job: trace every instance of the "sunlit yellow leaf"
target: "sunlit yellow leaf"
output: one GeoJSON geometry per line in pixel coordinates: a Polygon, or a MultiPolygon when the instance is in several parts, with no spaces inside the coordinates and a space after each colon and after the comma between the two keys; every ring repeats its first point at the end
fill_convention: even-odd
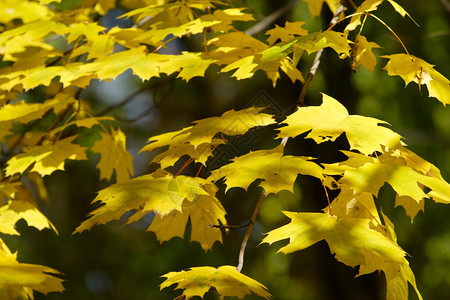
{"type": "Polygon", "coordinates": [[[296,36],[300,36],[307,35],[308,31],[302,27],[306,22],[290,22],[286,21],[285,26],[281,27],[275,24],[275,28],[268,30],[265,34],[270,36],[266,40],[271,46],[278,40],[285,42],[295,37],[296,36]]]}
{"type": "MultiPolygon", "coordinates": [[[[378,270],[384,273],[386,280],[386,287],[387,291],[386,296],[386,300],[398,300],[409,299],[409,284],[414,288],[419,300],[422,300],[422,296],[418,290],[414,274],[411,269],[407,260],[403,257],[402,261],[398,263],[385,261],[380,257],[373,254],[366,250],[366,265],[360,265],[358,276],[371,273],[378,270]]],[[[392,222],[383,213],[383,219],[385,222],[385,230],[381,231],[384,232],[386,237],[387,237],[396,243],[396,236],[392,222]]]]}
{"type": "Polygon", "coordinates": [[[321,179],[323,178],[321,167],[313,162],[309,161],[307,157],[291,156],[283,156],[283,146],[278,147],[270,150],[262,150],[256,151],[234,158],[233,162],[213,171],[211,175],[208,179],[215,181],[225,176],[225,182],[227,185],[227,190],[233,187],[239,187],[247,189],[251,183],[257,179],[264,179],[259,185],[264,188],[267,194],[273,193],[276,194],[282,190],[287,190],[293,192],[294,182],[299,174],[312,176],[321,179]]]}
{"type": "Polygon", "coordinates": [[[361,18],[364,14],[378,9],[376,8],[384,1],[382,0],[366,0],[361,3],[361,4],[357,9],[354,15],[351,19],[348,25],[346,26],[345,31],[352,31],[358,27],[361,23],[361,18]]]}
{"type": "Polygon", "coordinates": [[[229,9],[223,9],[225,10],[218,9],[214,11],[213,15],[207,15],[201,16],[201,20],[218,20],[219,23],[210,27],[215,32],[226,32],[233,29],[232,22],[235,21],[254,21],[253,15],[242,12],[246,8],[231,8],[229,9]]]}
{"type": "MultiPolygon", "coordinates": [[[[368,192],[374,195],[378,195],[379,190],[386,182],[389,183],[399,196],[408,196],[412,198],[417,202],[418,207],[423,198],[430,197],[437,202],[450,203],[450,185],[440,177],[437,177],[430,174],[425,175],[406,165],[405,161],[393,159],[390,155],[380,155],[379,159],[375,160],[371,163],[366,161],[365,156],[360,154],[354,154],[354,161],[360,156],[363,162],[359,167],[355,166],[351,167],[347,165],[345,161],[337,164],[341,167],[343,177],[338,181],[358,193],[363,192],[368,192]],[[426,186],[429,190],[426,194],[421,186],[426,186]]],[[[413,211],[408,213],[412,215],[413,211]]]]}
{"type": "Polygon", "coordinates": [[[163,216],[169,213],[173,210],[181,211],[184,198],[192,202],[200,195],[210,195],[201,187],[211,182],[197,177],[188,177],[180,175],[176,177],[168,172],[162,171],[158,171],[151,174],[145,175],[112,185],[100,191],[92,203],[99,202],[105,204],[89,214],[90,218],[86,220],[76,229],[75,233],[79,233],[90,229],[97,224],[105,224],[111,221],[120,219],[124,213],[134,209],[148,211],[154,211],[158,214],[163,216]]]}
{"type": "Polygon", "coordinates": [[[213,185],[205,185],[204,187],[209,195],[200,195],[193,201],[184,200],[181,212],[177,210],[174,210],[168,214],[163,216],[156,215],[147,231],[153,231],[160,242],[166,241],[177,236],[183,238],[188,219],[191,221],[191,241],[195,241],[199,242],[205,251],[210,250],[216,241],[222,242],[222,234],[220,228],[211,227],[211,225],[217,225],[221,224],[226,225],[225,210],[220,202],[215,196],[218,189],[213,185]]]}
{"type": "Polygon", "coordinates": [[[40,5],[36,3],[27,1],[2,1],[0,4],[0,23],[6,24],[15,19],[21,19],[23,23],[27,23],[44,18],[47,16],[52,14],[50,10],[46,6],[40,5]]]}
{"type": "Polygon", "coordinates": [[[172,132],[150,138],[148,141],[150,144],[144,147],[141,151],[151,151],[154,149],[168,145],[174,145],[184,143],[188,143],[197,147],[204,143],[212,144],[215,136],[220,133],[230,136],[233,136],[246,133],[250,129],[257,126],[266,126],[276,122],[270,114],[260,113],[264,108],[260,108],[251,107],[249,108],[237,111],[232,110],[226,112],[219,117],[213,117],[194,121],[194,125],[175,132],[172,132]]]}
{"type": "Polygon", "coordinates": [[[350,53],[351,48],[349,45],[350,41],[347,39],[347,35],[344,33],[333,31],[326,31],[319,33],[314,33],[307,36],[297,38],[296,46],[306,51],[310,54],[324,48],[329,47],[336,51],[339,55],[340,58],[346,58],[350,53]]]}
{"type": "Polygon", "coordinates": [[[100,160],[97,166],[100,171],[100,179],[110,179],[114,170],[116,174],[116,182],[122,182],[129,179],[134,174],[132,162],[133,158],[126,148],[126,135],[119,129],[115,130],[113,128],[111,134],[100,132],[102,138],[95,143],[91,150],[94,152],[101,154],[100,160]]]}
{"type": "Polygon", "coordinates": [[[159,75],[158,60],[162,57],[158,54],[146,54],[146,47],[142,46],[140,47],[111,54],[92,63],[83,65],[80,69],[82,72],[91,73],[95,72],[99,79],[105,80],[106,79],[114,79],[119,75],[131,68],[135,74],[143,80],[159,75]]]}
{"type": "Polygon", "coordinates": [[[278,252],[290,253],[304,249],[324,239],[329,245],[331,253],[335,254],[335,258],[349,266],[366,265],[365,251],[369,251],[374,254],[380,257],[385,261],[392,262],[401,263],[406,253],[396,244],[384,236],[376,230],[371,228],[369,219],[364,219],[332,216],[328,214],[320,213],[306,213],[282,212],[291,219],[290,223],[269,232],[262,242],[271,244],[289,238],[289,244],[281,248],[278,252]]]}
{"type": "Polygon", "coordinates": [[[48,175],[57,170],[64,170],[64,163],[66,159],[79,160],[83,160],[87,159],[85,152],[86,148],[71,142],[77,137],[73,136],[55,142],[54,144],[46,144],[32,148],[29,152],[19,154],[13,157],[8,161],[8,165],[6,168],[6,174],[8,177],[17,173],[22,173],[30,167],[30,172],[36,171],[43,176],[48,175]]]}
{"type": "Polygon", "coordinates": [[[0,232],[6,234],[19,235],[15,228],[15,224],[21,219],[23,219],[27,222],[28,226],[32,226],[42,231],[45,228],[53,229],[57,233],[56,229],[53,225],[39,210],[35,201],[32,197],[29,191],[22,186],[20,186],[18,190],[15,192],[14,199],[9,201],[6,205],[0,207],[0,232]]]}
{"type": "Polygon", "coordinates": [[[79,62],[80,63],[73,63],[63,66],[51,66],[43,68],[39,68],[28,70],[29,74],[25,75],[25,76],[21,81],[25,90],[31,89],[41,85],[49,86],[52,79],[59,76],[59,80],[63,85],[65,87],[72,85],[74,81],[83,77],[89,75],[89,73],[82,70],[83,63],[79,62]]]}
{"type": "Polygon", "coordinates": [[[419,90],[422,84],[426,85],[429,93],[429,97],[434,97],[436,98],[445,105],[450,103],[450,81],[434,69],[432,65],[421,59],[408,54],[395,54],[382,57],[390,59],[389,61],[383,69],[387,70],[389,75],[393,76],[397,75],[402,77],[406,84],[406,85],[412,81],[416,82],[419,86],[419,90]]]}
{"type": "MultiPolygon", "coordinates": [[[[27,103],[23,100],[11,104],[5,105],[0,108],[0,122],[5,121],[13,121],[23,123],[25,124],[33,120],[39,119],[48,111],[53,108],[60,107],[61,103],[57,98],[52,100],[48,100],[43,103],[27,103]]],[[[73,101],[65,101],[66,105],[73,101]]]]}
{"type": "Polygon", "coordinates": [[[162,276],[167,279],[160,285],[161,289],[177,284],[176,289],[183,289],[183,295],[188,299],[195,296],[203,297],[206,292],[212,287],[214,287],[222,298],[227,296],[236,297],[240,299],[253,293],[266,299],[271,299],[272,297],[266,287],[251,278],[244,275],[236,270],[236,267],[230,266],[222,266],[217,269],[213,267],[198,267],[192,268],[186,271],[174,272],[170,272],[162,276]]]}
{"type": "Polygon", "coordinates": [[[158,65],[160,73],[165,73],[169,75],[176,72],[179,72],[178,77],[183,79],[187,81],[194,77],[199,76],[203,77],[207,68],[216,61],[214,60],[205,58],[202,53],[181,52],[183,53],[179,55],[166,55],[163,62],[162,60],[158,65]]]}
{"type": "Polygon", "coordinates": [[[54,269],[46,266],[22,263],[20,263],[16,260],[17,254],[12,254],[8,248],[0,238],[0,295],[1,299],[9,300],[22,299],[33,299],[33,289],[46,295],[50,292],[62,292],[64,289],[61,279],[53,275],[60,275],[61,273],[54,269]]]}
{"type": "MultiPolygon", "coordinates": [[[[346,217],[364,219],[374,219],[380,223],[381,223],[373,195],[369,193],[363,193],[357,194],[347,189],[343,188],[337,197],[332,201],[330,206],[332,214],[341,217],[346,217]]],[[[324,211],[328,212],[328,208],[325,208],[324,211]]]]}
{"type": "Polygon", "coordinates": [[[301,107],[294,113],[286,118],[285,122],[290,126],[279,128],[280,132],[277,136],[281,138],[288,137],[294,137],[311,130],[306,137],[311,138],[318,143],[329,141],[333,141],[343,133],[345,133],[351,149],[354,149],[368,155],[376,151],[382,151],[381,145],[392,147],[400,143],[400,136],[386,127],[380,126],[377,124],[386,124],[386,122],[372,118],[356,115],[349,115],[345,107],[337,101],[331,97],[323,94],[323,103],[319,106],[301,107]]]}

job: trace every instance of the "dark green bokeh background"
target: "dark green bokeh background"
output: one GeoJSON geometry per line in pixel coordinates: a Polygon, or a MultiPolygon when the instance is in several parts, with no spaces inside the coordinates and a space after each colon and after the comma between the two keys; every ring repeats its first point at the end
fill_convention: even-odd
{"type": "MultiPolygon", "coordinates": [[[[197,266],[236,265],[243,230],[233,231],[225,237],[223,245],[216,243],[212,250],[205,254],[199,244],[177,238],[159,245],[153,233],[143,231],[148,222],[142,221],[123,228],[116,222],[76,235],[71,233],[94,207],[89,205],[98,190],[111,183],[99,180],[99,173],[94,167],[98,157],[92,154],[90,162],[70,162],[66,164],[66,172],[56,172],[45,178],[51,200],[50,204],[42,203],[42,210],[60,231],[59,237],[49,230],[40,231],[26,226],[25,221],[17,224],[22,237],[4,237],[12,251],[18,250],[19,261],[50,266],[64,273],[66,291],[62,294],[36,295],[38,299],[172,299],[181,293],[172,289],[158,290],[164,273],[197,266]]],[[[148,172],[149,154],[136,154],[150,136],[187,126],[192,120],[219,115],[228,110],[243,108],[267,100],[278,110],[286,108],[296,101],[301,87],[298,83],[292,84],[284,74],[275,88],[261,71],[250,80],[237,81],[212,66],[204,78],[195,78],[188,82],[172,78],[154,79],[144,83],[127,72],[114,82],[94,84],[83,96],[90,101],[95,112],[100,112],[143,86],[153,86],[125,106],[112,111],[113,115],[126,119],[136,118],[153,107],[140,121],[116,123],[127,133],[129,150],[135,157],[136,176],[148,172]]],[[[338,262],[331,256],[325,242],[290,255],[275,254],[282,244],[257,246],[265,233],[288,222],[280,210],[307,211],[317,210],[327,205],[322,186],[311,178],[301,177],[295,187],[295,193],[282,192],[276,197],[272,195],[265,200],[248,246],[243,272],[266,285],[277,299],[384,299],[384,282],[381,275],[373,274],[355,278],[357,271],[338,262]]],[[[394,130],[404,136],[409,148],[439,167],[444,178],[450,181],[450,110],[433,98],[428,98],[425,85],[420,92],[416,84],[405,86],[401,77],[390,77],[382,68],[387,61],[379,57],[374,75],[362,68],[356,74],[351,71],[348,59],[340,60],[332,50],[326,50],[320,68],[309,90],[306,101],[310,105],[318,105],[321,101],[320,92],[324,92],[342,102],[351,113],[378,118],[389,122],[394,130]]],[[[418,287],[425,299],[448,299],[450,292],[450,207],[427,200],[424,213],[420,212],[412,225],[403,208],[394,208],[392,188],[385,186],[380,194],[383,210],[395,223],[400,245],[411,255],[408,259],[416,276],[418,287]]],[[[376,12],[402,39],[410,53],[434,65],[441,74],[450,79],[450,13],[439,0],[417,1],[399,1],[421,26],[399,16],[387,2],[376,12]]],[[[230,224],[246,223],[258,197],[258,189],[253,187],[247,192],[235,188],[220,197],[228,213],[227,219],[230,224]]],[[[385,27],[370,18],[361,33],[384,48],[375,50],[378,55],[402,53],[402,47],[385,27]]],[[[321,18],[311,20],[306,5],[301,3],[277,21],[280,26],[286,21],[306,21],[310,30],[324,28],[332,14],[324,8],[321,18]]],[[[286,150],[291,152],[327,155],[336,148],[331,143],[316,147],[311,143],[295,139],[286,150]]],[[[266,16],[289,1],[254,1],[237,1],[239,6],[250,4],[257,16],[266,16]]],[[[252,149],[275,146],[270,140],[274,133],[267,132],[251,143],[252,149]]],[[[171,45],[194,50],[202,40],[171,45]]],[[[313,59],[313,55],[303,58],[300,68],[306,73],[313,59]]],[[[124,13],[117,10],[99,22],[113,24],[112,16],[124,13]]],[[[86,143],[92,142],[97,135],[86,133],[86,143]]],[[[217,299],[213,291],[208,299],[217,299]]],[[[410,300],[416,297],[412,289],[410,300]]]]}

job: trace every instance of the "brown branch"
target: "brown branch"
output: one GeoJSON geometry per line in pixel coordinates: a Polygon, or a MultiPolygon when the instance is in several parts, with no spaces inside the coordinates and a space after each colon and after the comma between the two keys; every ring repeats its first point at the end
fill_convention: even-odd
{"type": "Polygon", "coordinates": [[[238,272],[241,272],[244,262],[244,255],[246,246],[251,233],[261,206],[264,199],[265,199],[266,195],[266,191],[263,189],[261,193],[261,195],[255,207],[248,225],[248,227],[243,239],[240,250],[239,255],[239,257],[237,269],[238,272]]]}
{"type": "Polygon", "coordinates": [[[446,0],[441,0],[442,3],[446,10],[450,12],[450,3],[446,0]]]}
{"type": "MultiPolygon", "coordinates": [[[[300,94],[298,99],[296,103],[297,106],[304,106],[304,100],[308,89],[311,82],[314,77],[317,70],[320,64],[323,52],[323,49],[320,49],[316,54],[316,55],[310,70],[303,86],[300,94]]],[[[345,6],[341,3],[330,22],[330,26],[332,26],[338,22],[339,16],[344,10],[345,6]]]]}

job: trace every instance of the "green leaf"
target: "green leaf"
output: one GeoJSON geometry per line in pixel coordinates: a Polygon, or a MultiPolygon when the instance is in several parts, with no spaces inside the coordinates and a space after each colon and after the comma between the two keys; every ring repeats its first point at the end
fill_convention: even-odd
{"type": "Polygon", "coordinates": [[[367,264],[365,251],[369,251],[379,257],[384,261],[402,263],[405,253],[399,246],[371,227],[369,219],[364,219],[332,216],[328,214],[320,213],[306,213],[282,212],[291,219],[290,223],[269,232],[262,242],[271,244],[289,238],[289,244],[279,249],[279,252],[290,253],[304,249],[324,239],[329,245],[331,253],[335,254],[336,259],[350,266],[363,265],[367,264]]]}
{"type": "Polygon", "coordinates": [[[401,137],[397,134],[389,129],[377,124],[387,124],[386,122],[372,118],[356,115],[349,115],[345,107],[336,100],[329,96],[323,94],[323,103],[319,106],[301,107],[294,113],[287,117],[283,123],[290,125],[281,128],[277,138],[294,137],[311,130],[305,138],[312,138],[316,143],[320,143],[328,141],[333,141],[343,133],[345,133],[351,149],[357,150],[366,155],[371,154],[375,151],[382,151],[381,145],[392,147],[399,145],[401,137]]]}
{"type": "Polygon", "coordinates": [[[311,158],[287,155],[283,157],[283,146],[278,147],[270,150],[261,150],[252,152],[233,159],[233,162],[213,171],[211,175],[208,179],[215,181],[225,176],[225,182],[227,185],[227,190],[233,187],[240,187],[244,189],[248,189],[249,185],[257,179],[264,179],[259,185],[264,188],[267,194],[273,193],[276,194],[282,190],[287,190],[293,192],[293,187],[298,174],[313,176],[323,180],[322,167],[308,160],[311,158]]]}
{"type": "Polygon", "coordinates": [[[177,284],[177,289],[183,289],[183,295],[188,299],[195,296],[204,297],[204,294],[212,287],[214,287],[222,298],[227,296],[240,298],[253,293],[266,299],[271,299],[272,297],[265,286],[254,280],[238,272],[234,266],[222,266],[218,268],[210,267],[194,267],[186,271],[174,272],[170,272],[162,276],[167,278],[161,285],[161,289],[177,284]]]}

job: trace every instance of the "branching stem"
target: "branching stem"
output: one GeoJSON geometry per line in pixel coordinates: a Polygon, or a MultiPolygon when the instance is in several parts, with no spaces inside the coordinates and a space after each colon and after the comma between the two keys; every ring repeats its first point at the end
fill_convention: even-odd
{"type": "Polygon", "coordinates": [[[244,255],[246,246],[251,233],[262,203],[266,196],[266,191],[263,189],[256,205],[253,212],[250,220],[248,224],[248,227],[241,244],[237,269],[238,272],[241,272],[244,262],[244,255]]]}

